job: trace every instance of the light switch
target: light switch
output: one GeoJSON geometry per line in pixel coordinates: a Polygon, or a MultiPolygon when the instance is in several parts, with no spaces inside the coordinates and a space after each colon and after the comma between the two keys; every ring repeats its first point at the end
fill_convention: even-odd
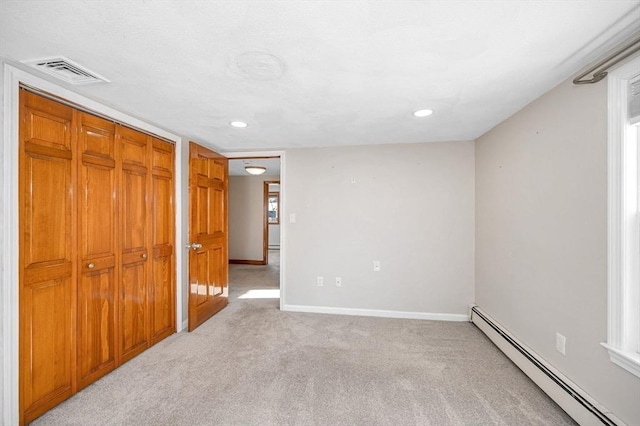
{"type": "Polygon", "coordinates": [[[296,223],[296,215],[295,213],[291,213],[289,218],[289,222],[293,224],[294,223],[296,223]]]}

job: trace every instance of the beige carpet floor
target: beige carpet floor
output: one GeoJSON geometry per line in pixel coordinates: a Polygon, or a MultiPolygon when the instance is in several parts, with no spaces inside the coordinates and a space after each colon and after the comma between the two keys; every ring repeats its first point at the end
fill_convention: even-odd
{"type": "Polygon", "coordinates": [[[571,425],[575,423],[512,363],[473,324],[280,312],[277,296],[279,264],[277,252],[271,252],[272,262],[266,267],[230,265],[230,305],[194,332],[174,334],[36,420],[37,425],[437,425],[571,425]]]}

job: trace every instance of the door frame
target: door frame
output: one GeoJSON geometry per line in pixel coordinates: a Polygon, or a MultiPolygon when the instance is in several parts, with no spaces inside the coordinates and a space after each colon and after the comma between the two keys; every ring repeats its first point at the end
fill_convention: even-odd
{"type": "MultiPolygon", "coordinates": [[[[268,265],[268,230],[266,220],[266,197],[263,200],[263,240],[262,259],[258,260],[252,259],[233,259],[229,258],[229,264],[258,265],[268,265]]],[[[282,166],[282,160],[279,155],[259,156],[245,156],[251,153],[242,152],[243,155],[239,157],[228,157],[229,153],[221,153],[221,155],[227,156],[228,160],[251,160],[272,159],[279,158],[282,166]]],[[[260,178],[263,176],[257,175],[253,176],[246,176],[249,177],[260,178]]],[[[274,181],[262,181],[265,182],[276,182],[274,181]]]]}
{"type": "Polygon", "coordinates": [[[230,160],[249,158],[267,158],[280,157],[280,231],[281,235],[280,258],[280,310],[284,310],[286,290],[285,268],[286,264],[286,235],[289,221],[283,219],[288,212],[286,204],[286,151],[282,150],[267,150],[263,151],[218,151],[230,160]]]}
{"type": "MultiPolygon", "coordinates": [[[[268,263],[269,237],[269,233],[268,210],[268,205],[269,197],[271,193],[269,190],[269,185],[273,185],[277,184],[280,185],[280,180],[271,180],[269,181],[264,181],[263,184],[263,256],[264,264],[267,265],[268,263]]],[[[280,209],[280,196],[278,192],[278,226],[282,220],[280,209]]]]}
{"type": "Polygon", "coordinates": [[[161,137],[175,144],[175,238],[176,332],[185,329],[182,321],[184,292],[181,283],[185,282],[185,259],[184,242],[186,229],[185,212],[182,208],[187,191],[182,173],[185,168],[184,146],[188,144],[181,137],[109,107],[63,87],[25,71],[20,64],[2,60],[0,64],[2,68],[3,115],[2,150],[2,205],[1,216],[3,233],[0,237],[0,253],[14,253],[10,256],[2,255],[2,350],[2,408],[3,416],[0,423],[9,424],[17,424],[19,419],[18,394],[19,390],[18,371],[19,310],[18,289],[18,259],[17,254],[19,249],[18,220],[19,214],[18,191],[18,177],[19,91],[20,84],[24,84],[52,95],[85,109],[111,118],[121,123],[161,137]]]}

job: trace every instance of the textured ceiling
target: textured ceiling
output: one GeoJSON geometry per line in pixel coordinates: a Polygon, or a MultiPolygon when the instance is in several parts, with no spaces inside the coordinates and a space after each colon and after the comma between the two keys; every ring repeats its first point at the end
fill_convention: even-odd
{"type": "Polygon", "coordinates": [[[180,1],[109,0],[59,1],[0,1],[0,56],[11,62],[63,55],[111,80],[109,84],[72,87],[75,91],[182,136],[224,150],[401,143],[474,139],[588,63],[606,38],[630,17],[640,21],[639,0],[496,1],[180,1]],[[428,118],[413,118],[413,110],[429,107],[436,112],[428,118]],[[246,129],[234,129],[227,124],[235,119],[249,123],[246,129]]]}

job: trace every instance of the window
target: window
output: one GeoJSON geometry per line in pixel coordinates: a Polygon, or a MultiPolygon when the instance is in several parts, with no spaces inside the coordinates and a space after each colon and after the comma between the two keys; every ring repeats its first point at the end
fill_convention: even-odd
{"type": "Polygon", "coordinates": [[[279,224],[279,193],[268,193],[268,224],[279,224]]]}
{"type": "Polygon", "coordinates": [[[609,74],[609,143],[608,270],[608,330],[607,343],[602,344],[608,349],[611,361],[640,378],[640,72],[640,58],[636,58],[609,74]]]}

